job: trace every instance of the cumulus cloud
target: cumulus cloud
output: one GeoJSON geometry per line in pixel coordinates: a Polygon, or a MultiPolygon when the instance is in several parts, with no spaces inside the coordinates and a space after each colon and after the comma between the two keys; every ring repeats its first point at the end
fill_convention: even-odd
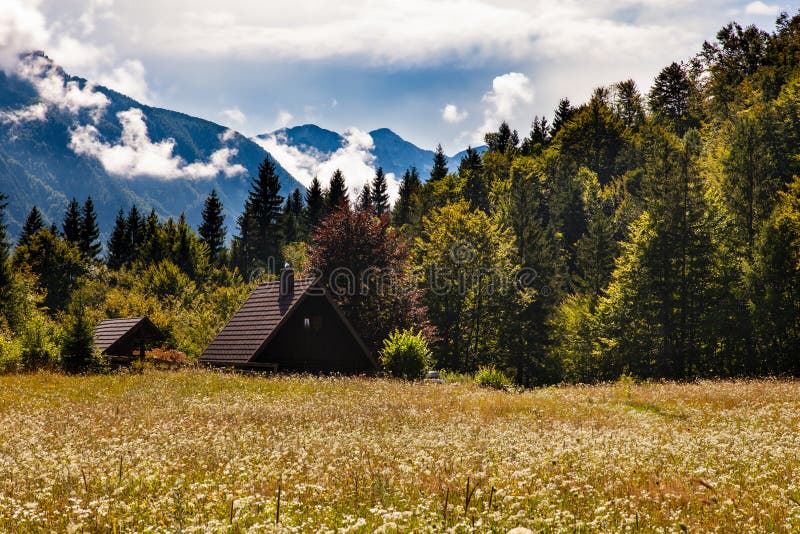
{"type": "Polygon", "coordinates": [[[292,114],[285,110],[280,110],[278,114],[276,119],[276,123],[279,128],[284,128],[288,126],[294,118],[292,114]]]}
{"type": "Polygon", "coordinates": [[[753,15],[774,16],[779,13],[780,9],[778,5],[770,5],[759,0],[750,3],[746,5],[745,10],[745,14],[753,15]]]}
{"type": "MultiPolygon", "coordinates": [[[[78,126],[71,130],[70,148],[77,154],[96,157],[109,174],[127,177],[144,176],[166,179],[186,178],[193,179],[212,178],[222,174],[229,177],[246,172],[245,168],[238,164],[231,164],[230,159],[238,153],[235,148],[223,147],[211,154],[209,161],[188,163],[180,157],[174,154],[175,142],[172,138],[155,143],[150,140],[143,112],[136,107],[116,114],[123,128],[119,144],[111,144],[101,140],[99,131],[92,125],[78,126]]],[[[221,134],[221,140],[225,139],[227,135],[221,134]]]]}
{"type": "MultiPolygon", "coordinates": [[[[309,186],[315,176],[325,185],[336,169],[341,170],[345,177],[352,199],[374,176],[376,159],[373,153],[374,141],[368,133],[355,128],[349,128],[343,133],[344,145],[332,153],[323,153],[312,148],[302,150],[288,144],[284,134],[262,136],[253,139],[277,160],[283,168],[304,185],[309,186]]],[[[388,192],[391,198],[396,198],[399,188],[398,178],[392,173],[387,173],[388,192]]]]}
{"type": "Polygon", "coordinates": [[[517,72],[511,72],[494,78],[492,85],[492,90],[484,94],[482,100],[485,105],[484,112],[484,122],[474,134],[475,140],[480,141],[486,132],[496,130],[502,121],[512,121],[516,118],[519,106],[532,104],[534,99],[534,88],[529,78],[524,74],[517,72]]]}
{"type": "Polygon", "coordinates": [[[463,121],[469,114],[465,111],[460,110],[455,104],[447,104],[442,110],[442,117],[444,121],[450,123],[454,124],[463,121]]]}
{"type": "Polygon", "coordinates": [[[222,115],[232,124],[240,127],[248,120],[244,112],[243,113],[239,107],[235,107],[231,108],[222,110],[222,115]]]}
{"type": "Polygon", "coordinates": [[[16,69],[20,54],[45,47],[50,38],[44,15],[38,10],[35,3],[18,0],[7,0],[0,11],[0,68],[10,73],[16,69]]]}

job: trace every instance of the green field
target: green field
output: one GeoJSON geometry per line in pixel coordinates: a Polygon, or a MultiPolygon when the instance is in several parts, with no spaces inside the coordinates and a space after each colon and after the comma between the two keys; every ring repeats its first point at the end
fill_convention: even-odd
{"type": "Polygon", "coordinates": [[[488,531],[505,532],[519,525],[540,531],[798,531],[800,525],[800,383],[791,381],[725,381],[551,388],[515,393],[481,389],[472,384],[439,385],[359,378],[255,377],[200,371],[76,377],[48,374],[0,377],[0,532],[325,532],[488,531]]]}

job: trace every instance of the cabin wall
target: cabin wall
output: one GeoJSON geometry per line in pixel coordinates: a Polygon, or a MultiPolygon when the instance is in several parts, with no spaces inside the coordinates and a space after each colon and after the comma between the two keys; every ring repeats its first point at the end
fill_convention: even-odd
{"type": "Polygon", "coordinates": [[[301,302],[275,337],[254,360],[258,364],[277,363],[280,371],[357,373],[372,371],[372,365],[342,320],[324,296],[310,296],[301,302]],[[306,318],[310,322],[306,326],[306,318]]]}

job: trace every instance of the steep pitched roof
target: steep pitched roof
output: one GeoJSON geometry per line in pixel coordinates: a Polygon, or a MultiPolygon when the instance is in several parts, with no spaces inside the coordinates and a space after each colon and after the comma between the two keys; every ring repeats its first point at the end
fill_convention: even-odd
{"type": "Polygon", "coordinates": [[[376,364],[360,337],[335,303],[322,288],[315,286],[313,278],[297,278],[294,282],[294,288],[286,297],[280,297],[280,281],[262,283],[253,291],[242,306],[228,322],[200,357],[200,362],[208,362],[232,364],[247,364],[277,332],[292,312],[307,295],[312,288],[322,292],[371,361],[376,364]]]}
{"type": "Polygon", "coordinates": [[[155,338],[164,336],[147,317],[135,317],[129,318],[107,319],[100,322],[95,329],[94,334],[94,340],[95,346],[101,353],[105,353],[137,331],[144,330],[147,336],[155,338]]]}

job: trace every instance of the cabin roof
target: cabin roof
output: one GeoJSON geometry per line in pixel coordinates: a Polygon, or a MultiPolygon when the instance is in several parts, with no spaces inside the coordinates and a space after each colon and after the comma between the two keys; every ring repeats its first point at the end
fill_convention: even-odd
{"type": "Polygon", "coordinates": [[[292,292],[282,298],[280,294],[280,281],[262,283],[253,291],[241,307],[228,322],[200,357],[200,362],[211,362],[223,364],[245,364],[251,361],[275,335],[289,316],[309,294],[321,295],[326,298],[372,363],[377,365],[358,334],[336,304],[322,287],[315,285],[314,278],[295,278],[292,292]]]}
{"type": "Polygon", "coordinates": [[[152,340],[164,338],[162,332],[146,317],[135,317],[131,318],[125,318],[107,319],[100,322],[95,329],[94,334],[94,339],[95,347],[102,353],[108,353],[113,352],[114,347],[123,344],[126,340],[131,338],[137,333],[141,333],[147,338],[152,340]]]}

